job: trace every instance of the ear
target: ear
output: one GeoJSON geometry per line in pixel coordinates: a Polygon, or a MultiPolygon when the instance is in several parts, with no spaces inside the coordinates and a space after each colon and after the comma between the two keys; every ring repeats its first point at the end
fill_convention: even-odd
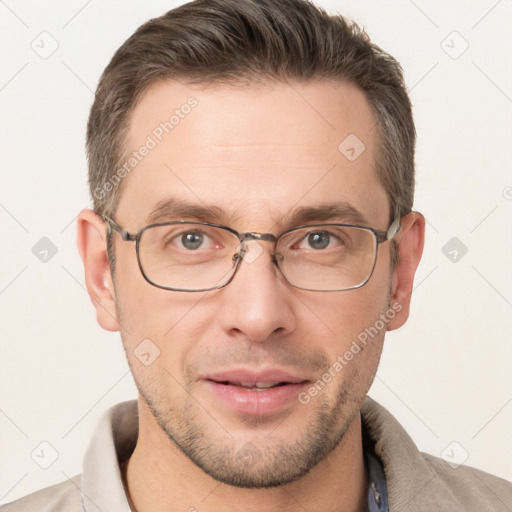
{"type": "Polygon", "coordinates": [[[110,331],[118,331],[119,327],[115,305],[115,294],[107,253],[106,236],[107,228],[103,219],[90,209],[83,209],[78,217],[77,230],[77,246],[84,265],[86,285],[92,302],[96,310],[97,321],[103,329],[110,331]]]}
{"type": "Polygon", "coordinates": [[[387,330],[392,330],[397,329],[405,323],[409,315],[411,297],[414,281],[414,276],[422,255],[424,245],[425,225],[425,218],[420,212],[413,212],[402,218],[401,229],[395,238],[397,246],[398,256],[398,263],[393,275],[390,296],[390,306],[398,312],[387,324],[387,330]]]}

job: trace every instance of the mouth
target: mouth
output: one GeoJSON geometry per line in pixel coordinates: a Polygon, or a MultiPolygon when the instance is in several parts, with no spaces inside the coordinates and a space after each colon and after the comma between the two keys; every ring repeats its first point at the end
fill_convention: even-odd
{"type": "Polygon", "coordinates": [[[269,370],[262,372],[252,372],[242,369],[208,375],[202,379],[210,392],[232,411],[245,414],[258,415],[275,413],[289,406],[294,400],[298,403],[297,396],[311,381],[281,370],[269,370]]]}
{"type": "Polygon", "coordinates": [[[288,382],[239,382],[223,381],[218,382],[218,384],[241,387],[249,390],[256,391],[260,391],[264,389],[268,389],[289,384],[288,382]]]}
{"type": "Polygon", "coordinates": [[[205,379],[222,385],[241,387],[254,390],[266,389],[288,385],[294,385],[308,382],[308,380],[280,369],[269,369],[262,371],[256,372],[244,369],[233,369],[225,372],[219,372],[205,376],[205,379]]]}

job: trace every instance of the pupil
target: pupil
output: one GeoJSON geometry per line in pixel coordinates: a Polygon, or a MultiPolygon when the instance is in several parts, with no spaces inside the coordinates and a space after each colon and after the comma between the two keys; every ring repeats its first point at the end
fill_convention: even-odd
{"type": "Polygon", "coordinates": [[[330,237],[328,233],[324,232],[319,232],[315,233],[308,234],[308,242],[310,246],[314,249],[324,249],[328,246],[330,241],[330,237]]]}
{"type": "Polygon", "coordinates": [[[182,243],[185,248],[190,249],[196,249],[200,247],[203,241],[203,239],[202,235],[195,233],[188,233],[183,235],[182,236],[182,243]]]}

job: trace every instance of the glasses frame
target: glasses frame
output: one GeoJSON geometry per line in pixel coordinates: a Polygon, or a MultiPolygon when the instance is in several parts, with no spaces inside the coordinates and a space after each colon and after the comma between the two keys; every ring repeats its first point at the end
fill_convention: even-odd
{"type": "Polygon", "coordinates": [[[107,224],[107,232],[108,236],[112,235],[112,230],[119,234],[122,240],[128,242],[135,242],[136,253],[138,265],[142,275],[147,282],[155,287],[171,291],[194,292],[202,292],[220,289],[226,286],[234,279],[244,255],[247,241],[254,240],[273,242],[272,260],[287,283],[294,288],[310,291],[327,292],[347,291],[360,288],[366,284],[373,274],[377,261],[379,245],[387,241],[391,241],[401,228],[400,218],[397,214],[387,230],[379,230],[373,227],[348,223],[329,223],[309,224],[291,227],[277,234],[252,232],[240,233],[232,228],[219,224],[196,221],[187,221],[183,220],[154,223],[145,226],[136,232],[131,233],[126,229],[121,227],[112,219],[106,216],[101,216],[107,224]],[[240,240],[240,250],[232,256],[235,266],[230,278],[221,285],[202,289],[185,289],[169,287],[155,283],[146,275],[141,262],[139,249],[141,238],[144,232],[153,227],[186,224],[202,226],[208,226],[223,229],[235,235],[240,240]],[[289,233],[300,229],[320,227],[352,227],[367,230],[374,235],[376,243],[374,261],[368,276],[362,283],[352,287],[332,290],[318,290],[296,286],[289,281],[283,273],[279,264],[279,260],[276,256],[277,243],[281,237],[289,233]]]}

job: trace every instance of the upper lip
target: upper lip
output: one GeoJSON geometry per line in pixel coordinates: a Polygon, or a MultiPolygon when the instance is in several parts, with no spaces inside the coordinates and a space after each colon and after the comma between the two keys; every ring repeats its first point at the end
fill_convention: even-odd
{"type": "Polygon", "coordinates": [[[219,372],[211,373],[204,376],[202,380],[209,380],[217,382],[226,382],[234,384],[238,384],[242,383],[246,384],[267,383],[271,382],[280,383],[289,383],[293,384],[305,382],[308,380],[294,375],[281,369],[274,368],[258,371],[252,371],[247,369],[239,368],[219,372]]]}

